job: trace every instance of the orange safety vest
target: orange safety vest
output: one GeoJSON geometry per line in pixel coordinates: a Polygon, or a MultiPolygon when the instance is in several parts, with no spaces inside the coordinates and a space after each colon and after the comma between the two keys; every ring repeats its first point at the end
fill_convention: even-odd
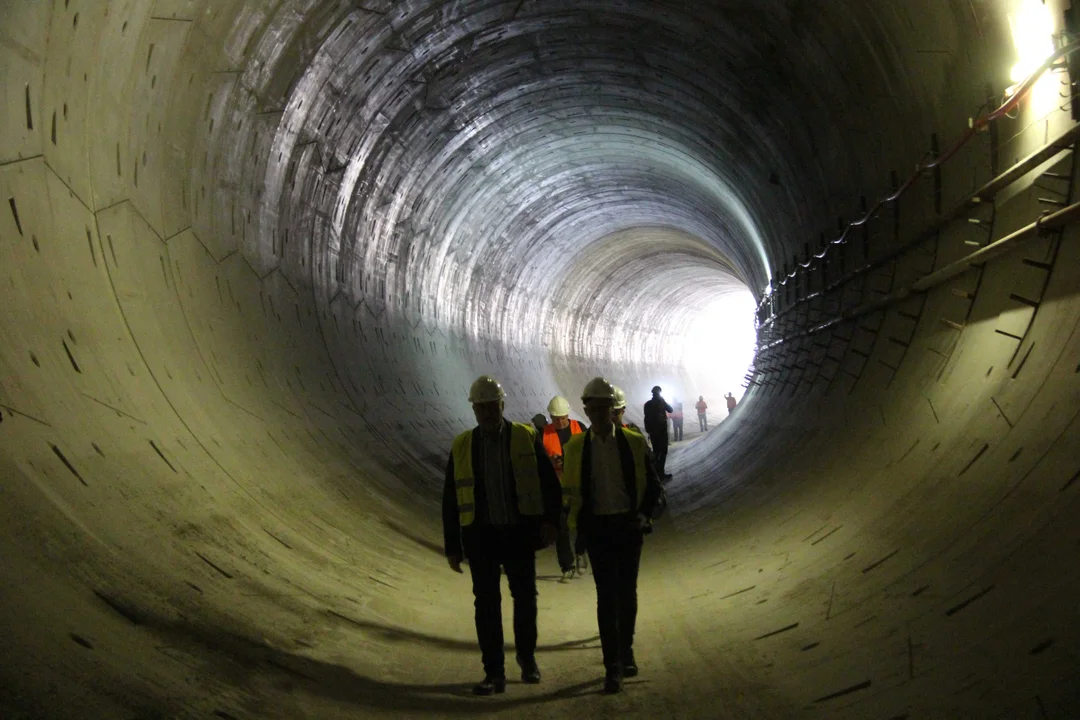
{"type": "MultiPolygon", "coordinates": [[[[552,460],[563,455],[562,443],[559,438],[558,432],[554,427],[554,425],[549,423],[544,427],[543,434],[543,445],[548,455],[552,460]]],[[[571,435],[581,434],[584,430],[582,426],[578,421],[570,419],[570,426],[571,435]]]]}

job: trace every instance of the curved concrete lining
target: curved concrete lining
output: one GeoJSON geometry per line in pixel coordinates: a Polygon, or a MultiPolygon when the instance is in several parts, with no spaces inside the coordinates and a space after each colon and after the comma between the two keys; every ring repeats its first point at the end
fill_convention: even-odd
{"type": "MultiPolygon", "coordinates": [[[[0,8],[0,294],[0,547],[2,551],[0,713],[7,717],[393,717],[467,714],[722,717],[1069,717],[1079,705],[1076,587],[1080,339],[1077,335],[1080,247],[1074,228],[1034,238],[1012,253],[892,307],[760,353],[743,404],[723,420],[721,388],[684,368],[682,337],[712,300],[747,287],[758,293],[907,173],[935,142],[942,148],[1010,84],[1012,2],[809,3],[779,0],[739,3],[365,0],[361,3],[17,0],[0,8]],[[553,552],[539,556],[542,685],[481,702],[466,691],[479,675],[469,584],[443,560],[437,503],[450,439],[473,423],[465,391],[482,371],[505,383],[508,416],[526,421],[558,391],[574,400],[587,378],[603,373],[629,391],[632,419],[658,380],[707,397],[716,428],[672,451],[671,512],[647,541],[640,579],[639,680],[617,699],[597,695],[600,666],[591,580],[555,584],[553,552]]],[[[795,284],[778,292],[779,307],[912,239],[940,213],[1071,125],[1069,75],[1052,72],[1016,116],[995,124],[795,284]]],[[[770,341],[903,286],[1075,198],[1072,153],[1067,148],[900,259],[770,324],[770,341]]],[[[1044,3],[1060,30],[1065,2],[1044,3]]]]}

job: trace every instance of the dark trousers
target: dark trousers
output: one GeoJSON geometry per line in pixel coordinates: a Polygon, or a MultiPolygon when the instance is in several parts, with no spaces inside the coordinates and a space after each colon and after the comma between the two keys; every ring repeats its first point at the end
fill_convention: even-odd
{"type": "Polygon", "coordinates": [[[707,418],[705,414],[698,414],[699,425],[699,429],[702,433],[707,431],[707,418]]]}
{"type": "Polygon", "coordinates": [[[559,530],[556,541],[556,551],[561,571],[566,572],[574,568],[575,565],[568,523],[568,516],[569,512],[568,508],[564,508],[560,516],[559,530]]]}
{"type": "Polygon", "coordinates": [[[657,472],[661,478],[665,475],[666,458],[668,449],[668,436],[665,428],[663,434],[650,434],[650,437],[655,458],[655,463],[657,472]]]}
{"type": "Polygon", "coordinates": [[[530,526],[517,525],[503,527],[479,526],[466,528],[463,534],[463,543],[471,572],[475,602],[475,621],[485,674],[496,677],[505,676],[501,597],[501,570],[505,569],[513,602],[515,643],[519,657],[533,659],[537,642],[537,597],[535,564],[536,530],[530,526]]]}
{"type": "Polygon", "coordinates": [[[673,419],[673,441],[681,441],[683,438],[683,419],[673,419]]]}
{"type": "Polygon", "coordinates": [[[637,595],[636,588],[643,538],[637,519],[634,515],[596,516],[590,518],[588,550],[597,591],[597,617],[604,664],[608,671],[615,670],[633,657],[633,647],[637,610],[637,595]]]}

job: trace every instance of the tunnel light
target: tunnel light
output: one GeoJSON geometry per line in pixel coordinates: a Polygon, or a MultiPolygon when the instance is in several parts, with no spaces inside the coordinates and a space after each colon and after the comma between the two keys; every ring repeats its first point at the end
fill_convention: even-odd
{"type": "Polygon", "coordinates": [[[1053,54],[1055,49],[1052,37],[1054,29],[1050,9],[1039,0],[1021,0],[1015,12],[1009,16],[1009,20],[1014,44],[1018,59],[1011,69],[1010,78],[1012,82],[1019,83],[1037,69],[1053,54]]]}
{"type": "MultiPolygon", "coordinates": [[[[719,412],[724,392],[732,392],[738,400],[743,394],[742,381],[753,360],[756,331],[755,327],[756,305],[752,294],[747,290],[725,294],[704,308],[690,324],[684,340],[683,366],[694,387],[683,391],[694,402],[697,395],[704,395],[709,404],[719,412]]],[[[681,397],[686,408],[691,408],[694,404],[681,397]]],[[[665,397],[671,402],[672,396],[665,392],[665,397]]]]}

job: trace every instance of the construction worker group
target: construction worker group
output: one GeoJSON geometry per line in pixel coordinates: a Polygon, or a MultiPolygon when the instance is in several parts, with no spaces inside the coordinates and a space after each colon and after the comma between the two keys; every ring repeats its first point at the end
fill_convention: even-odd
{"type": "Polygon", "coordinates": [[[657,386],[646,408],[645,429],[652,437],[654,455],[641,431],[623,423],[626,395],[601,376],[588,381],[580,396],[590,427],[570,418],[570,403],[562,396],[553,397],[547,408],[551,423],[515,424],[504,417],[504,390],[494,378],[484,375],[473,382],[468,396],[478,425],[454,438],[446,471],[443,500],[445,554],[450,568],[461,574],[463,561],[468,561],[475,601],[475,620],[485,677],[472,691],[479,696],[505,692],[506,685],[500,587],[501,571],[506,573],[512,599],[516,660],[524,683],[540,683],[541,673],[536,660],[537,628],[536,551],[555,543],[563,582],[590,567],[596,585],[598,625],[605,671],[604,692],[619,693],[624,679],[638,674],[633,645],[637,612],[637,579],[643,540],[666,503],[661,482],[667,449],[667,406],[657,386]]]}

